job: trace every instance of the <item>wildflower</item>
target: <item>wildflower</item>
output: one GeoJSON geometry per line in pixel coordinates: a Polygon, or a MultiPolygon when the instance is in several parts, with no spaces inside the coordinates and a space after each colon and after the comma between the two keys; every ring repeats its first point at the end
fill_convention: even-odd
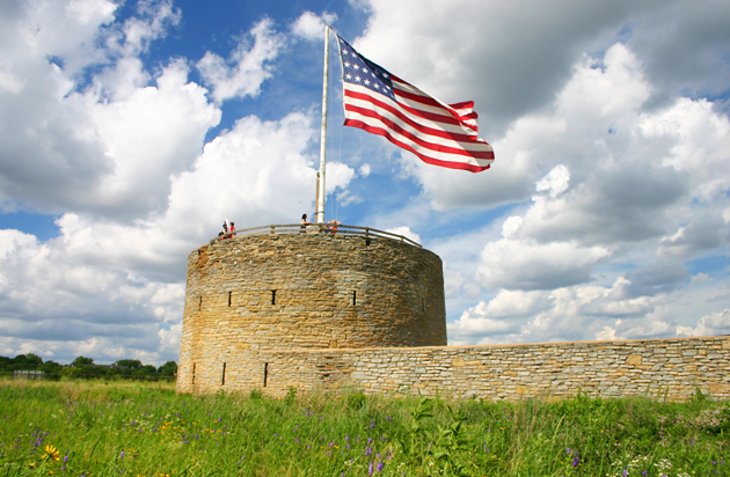
{"type": "Polygon", "coordinates": [[[43,460],[52,460],[56,462],[60,460],[60,453],[56,447],[51,445],[46,445],[44,448],[44,452],[42,456],[43,460]]]}
{"type": "Polygon", "coordinates": [[[368,466],[368,475],[373,475],[374,468],[373,465],[373,461],[370,461],[369,465],[368,466]]]}
{"type": "Polygon", "coordinates": [[[378,473],[382,472],[384,465],[385,464],[381,461],[379,462],[378,463],[376,469],[378,473]]]}
{"type": "Polygon", "coordinates": [[[372,447],[367,446],[365,450],[365,456],[369,456],[371,455],[373,451],[372,447]]]}

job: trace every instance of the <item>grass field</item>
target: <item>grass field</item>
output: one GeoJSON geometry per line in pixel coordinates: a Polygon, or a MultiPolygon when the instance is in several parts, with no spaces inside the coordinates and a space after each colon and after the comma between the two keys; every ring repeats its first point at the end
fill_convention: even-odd
{"type": "Polygon", "coordinates": [[[353,393],[338,396],[289,394],[285,399],[275,400],[257,394],[196,397],[175,394],[172,384],[80,382],[38,383],[0,380],[0,476],[41,475],[100,476],[365,476],[369,475],[408,476],[447,475],[500,476],[730,476],[730,402],[713,402],[699,394],[690,403],[660,403],[643,399],[600,400],[583,397],[555,402],[532,400],[515,403],[374,397],[353,393]]]}

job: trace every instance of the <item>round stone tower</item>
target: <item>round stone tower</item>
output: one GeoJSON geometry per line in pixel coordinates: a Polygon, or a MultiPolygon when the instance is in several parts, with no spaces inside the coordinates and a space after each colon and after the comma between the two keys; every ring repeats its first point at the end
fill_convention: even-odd
{"type": "Polygon", "coordinates": [[[250,390],[266,386],[267,374],[266,352],[301,349],[329,349],[407,346],[446,346],[445,308],[442,263],[437,255],[412,243],[368,229],[349,230],[342,228],[336,233],[297,233],[280,233],[272,226],[269,233],[242,235],[212,242],[192,252],[189,257],[177,384],[178,392],[214,392],[220,389],[250,390]]]}

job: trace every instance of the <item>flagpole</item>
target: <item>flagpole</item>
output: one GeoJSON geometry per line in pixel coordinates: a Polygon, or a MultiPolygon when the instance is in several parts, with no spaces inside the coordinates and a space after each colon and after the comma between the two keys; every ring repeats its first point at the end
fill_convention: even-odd
{"type": "Polygon", "coordinates": [[[325,181],[326,159],[326,141],[327,119],[327,101],[329,58],[329,26],[325,25],[324,44],[324,61],[323,82],[322,105],[321,133],[320,142],[320,160],[319,171],[317,175],[316,207],[315,214],[315,223],[324,223],[325,219],[325,181]]]}

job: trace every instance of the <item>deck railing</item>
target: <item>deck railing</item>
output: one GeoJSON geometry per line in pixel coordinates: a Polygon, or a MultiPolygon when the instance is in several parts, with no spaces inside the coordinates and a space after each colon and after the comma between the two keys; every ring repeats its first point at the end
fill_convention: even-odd
{"type": "Polygon", "coordinates": [[[364,227],[340,224],[320,223],[306,224],[308,225],[294,224],[279,224],[240,229],[236,230],[233,234],[238,236],[259,235],[283,235],[306,234],[317,234],[335,236],[341,235],[352,236],[361,236],[367,239],[373,239],[382,238],[399,241],[414,246],[421,248],[420,244],[407,237],[389,232],[369,227],[364,227]]]}

